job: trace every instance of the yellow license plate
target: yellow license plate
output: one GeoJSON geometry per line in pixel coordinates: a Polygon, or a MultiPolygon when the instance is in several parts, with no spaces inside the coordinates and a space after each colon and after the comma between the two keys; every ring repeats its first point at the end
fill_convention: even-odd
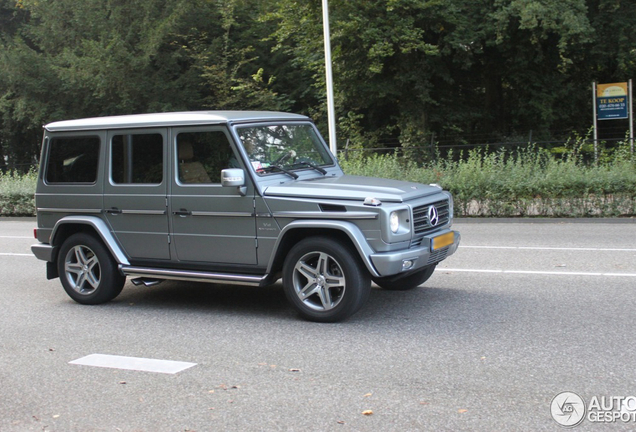
{"type": "Polygon", "coordinates": [[[454,232],[451,232],[441,235],[432,239],[431,246],[431,250],[434,251],[450,245],[454,243],[454,232]]]}

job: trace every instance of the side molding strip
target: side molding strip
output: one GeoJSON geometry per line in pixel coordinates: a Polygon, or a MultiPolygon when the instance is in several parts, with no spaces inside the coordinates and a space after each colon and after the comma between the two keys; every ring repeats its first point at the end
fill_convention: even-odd
{"type": "Polygon", "coordinates": [[[313,219],[350,220],[354,219],[358,220],[365,219],[373,220],[378,218],[378,213],[366,212],[318,212],[310,211],[304,212],[300,211],[296,212],[290,211],[283,211],[279,212],[276,212],[272,215],[276,218],[313,219]]]}
{"type": "Polygon", "coordinates": [[[101,214],[103,210],[99,209],[82,209],[72,208],[74,209],[68,208],[37,208],[38,212],[61,213],[67,213],[90,214],[101,214]]]}
{"type": "Polygon", "coordinates": [[[191,214],[193,216],[198,216],[221,217],[252,217],[256,216],[252,213],[246,212],[216,212],[196,211],[192,211],[191,214]]]}

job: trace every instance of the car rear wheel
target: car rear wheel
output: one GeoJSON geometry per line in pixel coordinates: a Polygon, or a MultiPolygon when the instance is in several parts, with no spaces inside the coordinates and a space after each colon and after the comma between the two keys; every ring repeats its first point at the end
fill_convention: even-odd
{"type": "Polygon", "coordinates": [[[401,277],[397,277],[373,278],[373,281],[382,288],[387,290],[402,291],[411,290],[416,288],[427,281],[432,275],[436,267],[436,264],[424,268],[423,270],[401,277]]]}
{"type": "Polygon", "coordinates": [[[63,243],[58,256],[58,272],[63,286],[67,294],[75,301],[82,304],[98,304],[108,302],[119,295],[125,283],[125,276],[121,275],[113,258],[102,242],[91,235],[84,233],[78,233],[71,236],[63,243]]]}
{"type": "Polygon", "coordinates": [[[283,269],[283,284],[287,298],[303,317],[311,321],[324,322],[336,322],[346,319],[359,310],[368,298],[370,291],[370,278],[357,254],[349,245],[331,238],[311,237],[296,244],[290,251],[286,258],[283,269]]]}

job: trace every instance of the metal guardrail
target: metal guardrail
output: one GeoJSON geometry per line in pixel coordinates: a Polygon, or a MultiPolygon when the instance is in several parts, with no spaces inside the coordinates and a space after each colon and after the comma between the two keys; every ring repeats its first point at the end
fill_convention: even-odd
{"type": "MultiPolygon", "coordinates": [[[[390,152],[422,152],[419,154],[427,154],[431,159],[435,160],[440,150],[449,150],[453,149],[470,150],[477,148],[502,147],[517,147],[519,148],[533,146],[543,147],[563,145],[573,142],[570,140],[561,140],[557,141],[551,140],[549,141],[498,142],[476,143],[460,143],[446,144],[435,142],[427,145],[415,146],[393,146],[362,148],[348,148],[349,140],[343,149],[339,149],[339,153],[344,155],[345,160],[348,160],[349,152],[367,152],[382,153],[386,154],[390,152]]],[[[620,142],[626,142],[625,138],[598,139],[597,140],[589,139],[582,140],[582,144],[595,144],[595,158],[597,158],[597,146],[620,142]]],[[[634,139],[630,144],[630,148],[632,155],[634,152],[634,139]]]]}
{"type": "Polygon", "coordinates": [[[12,170],[27,171],[31,168],[37,168],[39,164],[40,163],[19,163],[17,164],[12,164],[8,165],[6,164],[0,165],[0,172],[5,173],[12,170]]]}

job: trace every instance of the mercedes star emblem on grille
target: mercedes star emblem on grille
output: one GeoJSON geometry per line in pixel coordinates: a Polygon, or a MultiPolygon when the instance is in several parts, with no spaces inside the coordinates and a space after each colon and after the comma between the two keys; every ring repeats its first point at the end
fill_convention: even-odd
{"type": "Polygon", "coordinates": [[[431,205],[428,210],[428,218],[431,226],[435,226],[438,224],[439,220],[439,216],[437,208],[433,205],[431,205]]]}

